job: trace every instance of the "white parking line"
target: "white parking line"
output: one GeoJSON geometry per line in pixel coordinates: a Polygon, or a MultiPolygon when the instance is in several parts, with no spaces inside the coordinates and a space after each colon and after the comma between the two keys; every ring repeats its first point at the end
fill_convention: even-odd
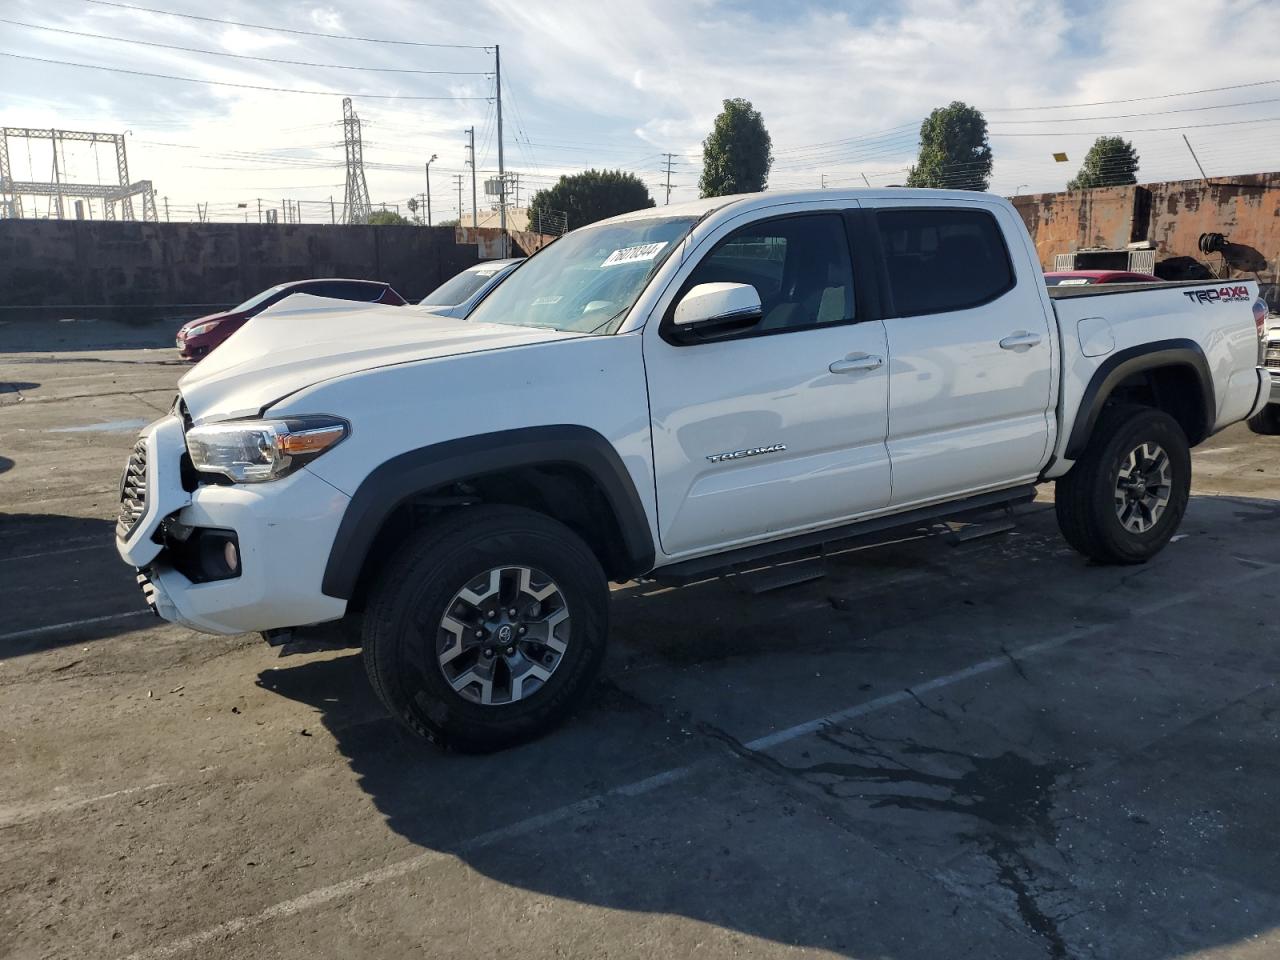
{"type": "Polygon", "coordinates": [[[6,827],[53,813],[64,812],[114,798],[152,791],[168,785],[164,783],[154,783],[122,789],[87,798],[57,800],[38,803],[0,807],[0,828],[6,827]]]}
{"type": "Polygon", "coordinates": [[[23,639],[77,627],[142,616],[154,616],[150,610],[143,609],[71,621],[4,634],[0,634],[0,642],[23,639]]]}
{"type": "MultiPolygon", "coordinates": [[[[165,960],[271,921],[287,918],[384,882],[411,874],[438,862],[453,859],[454,854],[431,850],[343,881],[310,891],[292,899],[281,901],[255,914],[243,915],[170,942],[130,954],[123,960],[165,960]]],[[[920,694],[935,691],[996,670],[1112,629],[1124,621],[1115,621],[1072,630],[902,690],[751,740],[744,745],[752,751],[764,750],[812,733],[830,724],[836,724],[907,703],[920,694]]],[[[688,778],[723,758],[707,758],[602,792],[552,810],[473,837],[461,843],[460,852],[477,849],[502,841],[524,836],[547,827],[603,808],[610,799],[640,796],[688,778]]],[[[1131,620],[1199,599],[1218,586],[1176,595],[1131,610],[1131,620]]],[[[1280,564],[1269,564],[1265,567],[1231,579],[1232,587],[1274,574],[1280,564]]]]}
{"type": "Polygon", "coordinates": [[[115,546],[111,541],[100,538],[92,538],[93,542],[86,543],[80,546],[7,557],[0,557],[0,563],[24,560],[29,560],[97,549],[103,549],[115,546]]]}

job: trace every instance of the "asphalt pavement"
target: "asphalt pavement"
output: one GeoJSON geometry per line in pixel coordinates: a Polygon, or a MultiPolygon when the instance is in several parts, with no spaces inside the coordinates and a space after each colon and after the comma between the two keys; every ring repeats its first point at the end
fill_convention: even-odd
{"type": "Polygon", "coordinates": [[[66,350],[66,341],[0,355],[0,770],[0,957],[18,958],[615,957],[1101,958],[1270,957],[1280,954],[1280,858],[1272,831],[1280,799],[1280,442],[1233,426],[1196,451],[1193,498],[1180,535],[1156,560],[1136,568],[1094,567],[1064,545],[1053,522],[1051,485],[1017,514],[1015,530],[960,542],[937,528],[825,558],[822,578],[770,591],[760,573],[672,590],[641,582],[614,589],[612,648],[604,675],[584,709],[564,728],[533,744],[482,758],[445,753],[404,736],[372,697],[355,649],[282,655],[255,636],[212,638],[152,619],[112,540],[118,476],[136,429],[167,409],[182,371],[169,347],[66,350]]]}

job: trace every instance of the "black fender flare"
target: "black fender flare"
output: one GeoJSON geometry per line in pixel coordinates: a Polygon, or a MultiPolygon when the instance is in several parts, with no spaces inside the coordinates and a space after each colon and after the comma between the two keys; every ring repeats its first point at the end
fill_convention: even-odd
{"type": "Polygon", "coordinates": [[[413,495],[459,480],[500,472],[508,469],[545,465],[570,465],[584,470],[601,488],[618,522],[630,575],[639,575],[653,568],[655,551],[648,518],[632,480],[614,446],[597,431],[578,425],[548,425],[486,433],[442,442],[402,453],[375,468],[360,484],[347,507],[332,545],[322,582],[322,593],[340,599],[351,599],[373,541],[388,516],[413,495]]]}
{"type": "Polygon", "coordinates": [[[1189,438],[1193,446],[1212,433],[1216,412],[1216,401],[1212,377],[1203,349],[1194,340],[1179,338],[1152,342],[1127,348],[1107,357],[1094,373],[1084,392],[1064,453],[1066,459],[1075,460],[1083,453],[1102,410],[1116,387],[1128,377],[1146,370],[1171,366],[1188,367],[1194,372],[1199,383],[1203,408],[1204,432],[1202,436],[1189,438]]]}

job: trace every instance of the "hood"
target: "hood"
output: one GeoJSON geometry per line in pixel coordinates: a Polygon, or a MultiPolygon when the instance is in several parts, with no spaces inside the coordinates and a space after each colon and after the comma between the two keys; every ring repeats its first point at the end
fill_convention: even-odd
{"type": "Polygon", "coordinates": [[[432,314],[413,305],[358,304],[299,293],[253,317],[229,339],[203,359],[179,381],[179,389],[193,419],[197,423],[257,415],[260,410],[301,389],[323,381],[379,367],[577,337],[580,333],[496,324],[478,324],[432,314]]]}
{"type": "Polygon", "coordinates": [[[440,316],[451,317],[456,315],[461,305],[428,305],[418,304],[415,308],[421,311],[434,316],[440,316]]]}

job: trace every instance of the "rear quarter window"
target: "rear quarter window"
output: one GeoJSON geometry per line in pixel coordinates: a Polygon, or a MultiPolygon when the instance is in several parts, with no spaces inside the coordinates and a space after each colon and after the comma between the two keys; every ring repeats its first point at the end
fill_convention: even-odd
{"type": "Polygon", "coordinates": [[[922,208],[877,210],[875,217],[883,254],[894,316],[907,316],[958,311],[990,303],[1014,287],[1016,279],[1002,232],[994,217],[988,211],[953,208],[921,209],[922,208]]]}

